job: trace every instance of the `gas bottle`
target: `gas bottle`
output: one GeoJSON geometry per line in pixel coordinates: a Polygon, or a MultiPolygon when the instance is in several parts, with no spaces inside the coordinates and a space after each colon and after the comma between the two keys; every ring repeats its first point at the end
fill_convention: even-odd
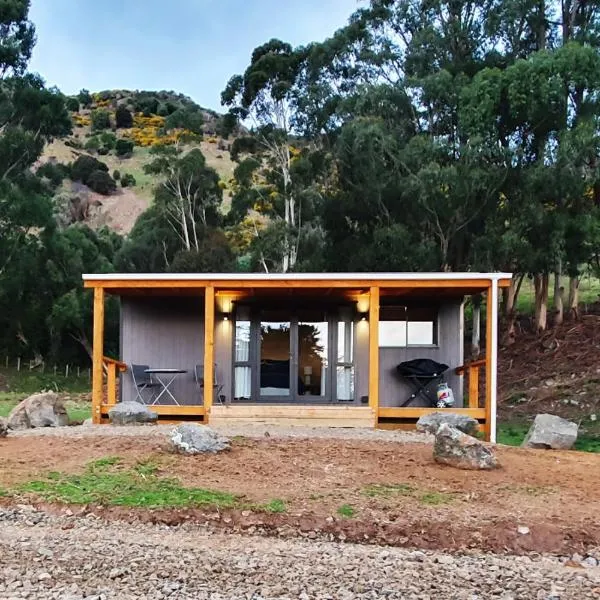
{"type": "Polygon", "coordinates": [[[438,385],[437,392],[437,407],[440,408],[450,407],[454,405],[454,398],[452,390],[447,383],[443,382],[438,385]]]}

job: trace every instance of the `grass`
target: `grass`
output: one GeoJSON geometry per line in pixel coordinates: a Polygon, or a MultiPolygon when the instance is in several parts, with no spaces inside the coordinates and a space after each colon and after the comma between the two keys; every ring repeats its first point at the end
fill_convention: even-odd
{"type": "Polygon", "coordinates": [[[287,507],[285,503],[282,499],[274,499],[264,506],[264,510],[270,513],[277,514],[283,513],[287,512],[287,507]]]}
{"type": "Polygon", "coordinates": [[[27,395],[39,392],[41,390],[52,390],[57,392],[74,393],[85,393],[90,391],[91,385],[87,375],[87,370],[81,372],[80,378],[75,375],[64,376],[64,372],[54,375],[54,371],[49,369],[44,373],[34,371],[30,371],[25,366],[19,371],[11,367],[7,368],[3,367],[0,368],[0,378],[8,392],[24,394],[27,395]]]}
{"type": "Polygon", "coordinates": [[[423,504],[432,506],[451,503],[455,498],[451,493],[432,491],[426,491],[420,490],[415,487],[404,483],[399,484],[377,484],[368,486],[362,490],[364,494],[370,497],[379,497],[388,498],[396,496],[404,496],[414,498],[423,504]]]}
{"type": "Polygon", "coordinates": [[[164,478],[157,476],[157,466],[149,462],[140,462],[132,468],[121,467],[119,457],[106,457],[87,464],[84,473],[75,475],[56,472],[49,473],[46,478],[29,482],[18,487],[14,492],[31,494],[46,501],[70,504],[98,504],[108,506],[121,506],[151,508],[213,507],[222,508],[232,508],[238,506],[239,498],[233,494],[209,489],[184,487],[174,478],[164,478]]]}
{"type": "Polygon", "coordinates": [[[356,511],[351,505],[347,504],[342,504],[337,510],[337,514],[343,518],[352,518],[356,515],[356,511]]]}

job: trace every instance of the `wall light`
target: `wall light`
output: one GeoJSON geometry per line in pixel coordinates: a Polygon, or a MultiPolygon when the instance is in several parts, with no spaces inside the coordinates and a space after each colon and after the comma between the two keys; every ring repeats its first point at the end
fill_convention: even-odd
{"type": "Polygon", "coordinates": [[[360,321],[366,321],[368,313],[366,312],[359,312],[359,317],[360,321]]]}

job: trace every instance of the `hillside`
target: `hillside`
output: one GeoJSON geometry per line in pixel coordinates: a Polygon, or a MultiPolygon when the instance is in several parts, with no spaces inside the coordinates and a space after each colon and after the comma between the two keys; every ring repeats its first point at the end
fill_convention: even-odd
{"type": "Polygon", "coordinates": [[[223,116],[201,107],[187,97],[170,92],[139,92],[124,90],[112,90],[88,95],[87,99],[81,94],[68,100],[74,127],[71,135],[56,139],[47,145],[38,166],[48,163],[67,166],[81,156],[91,156],[106,164],[111,175],[118,171],[120,175],[128,173],[136,183],[125,187],[117,185],[117,190],[107,195],[95,192],[82,183],[64,179],[56,192],[72,221],[83,221],[93,228],[106,226],[122,234],[128,233],[138,217],[151,203],[155,186],[160,182],[160,176],[144,172],[144,166],[151,162],[151,146],[176,142],[186,152],[199,147],[205,157],[208,165],[218,173],[222,184],[224,198],[223,209],[227,210],[231,201],[227,187],[233,175],[234,165],[229,152],[231,141],[219,135],[223,116]],[[169,117],[178,114],[192,115],[201,125],[194,135],[180,135],[186,132],[184,127],[168,128],[169,117]],[[116,112],[124,108],[132,115],[131,127],[117,126],[116,112]],[[119,156],[115,146],[119,140],[130,140],[133,144],[133,151],[119,156]],[[97,117],[99,113],[108,114],[107,127],[98,128],[97,117]]]}

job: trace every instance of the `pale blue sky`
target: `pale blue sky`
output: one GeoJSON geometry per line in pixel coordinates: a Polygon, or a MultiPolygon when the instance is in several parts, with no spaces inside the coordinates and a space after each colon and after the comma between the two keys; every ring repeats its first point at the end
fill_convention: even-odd
{"type": "Polygon", "coordinates": [[[349,16],[361,3],[356,0],[32,0],[30,18],[36,25],[38,40],[30,66],[30,70],[39,72],[50,85],[57,85],[65,94],[73,94],[84,88],[94,91],[117,88],[154,90],[165,89],[185,93],[205,107],[220,109],[220,93],[231,75],[245,70],[254,47],[275,37],[296,45],[324,39],[346,23],[349,16]]]}

